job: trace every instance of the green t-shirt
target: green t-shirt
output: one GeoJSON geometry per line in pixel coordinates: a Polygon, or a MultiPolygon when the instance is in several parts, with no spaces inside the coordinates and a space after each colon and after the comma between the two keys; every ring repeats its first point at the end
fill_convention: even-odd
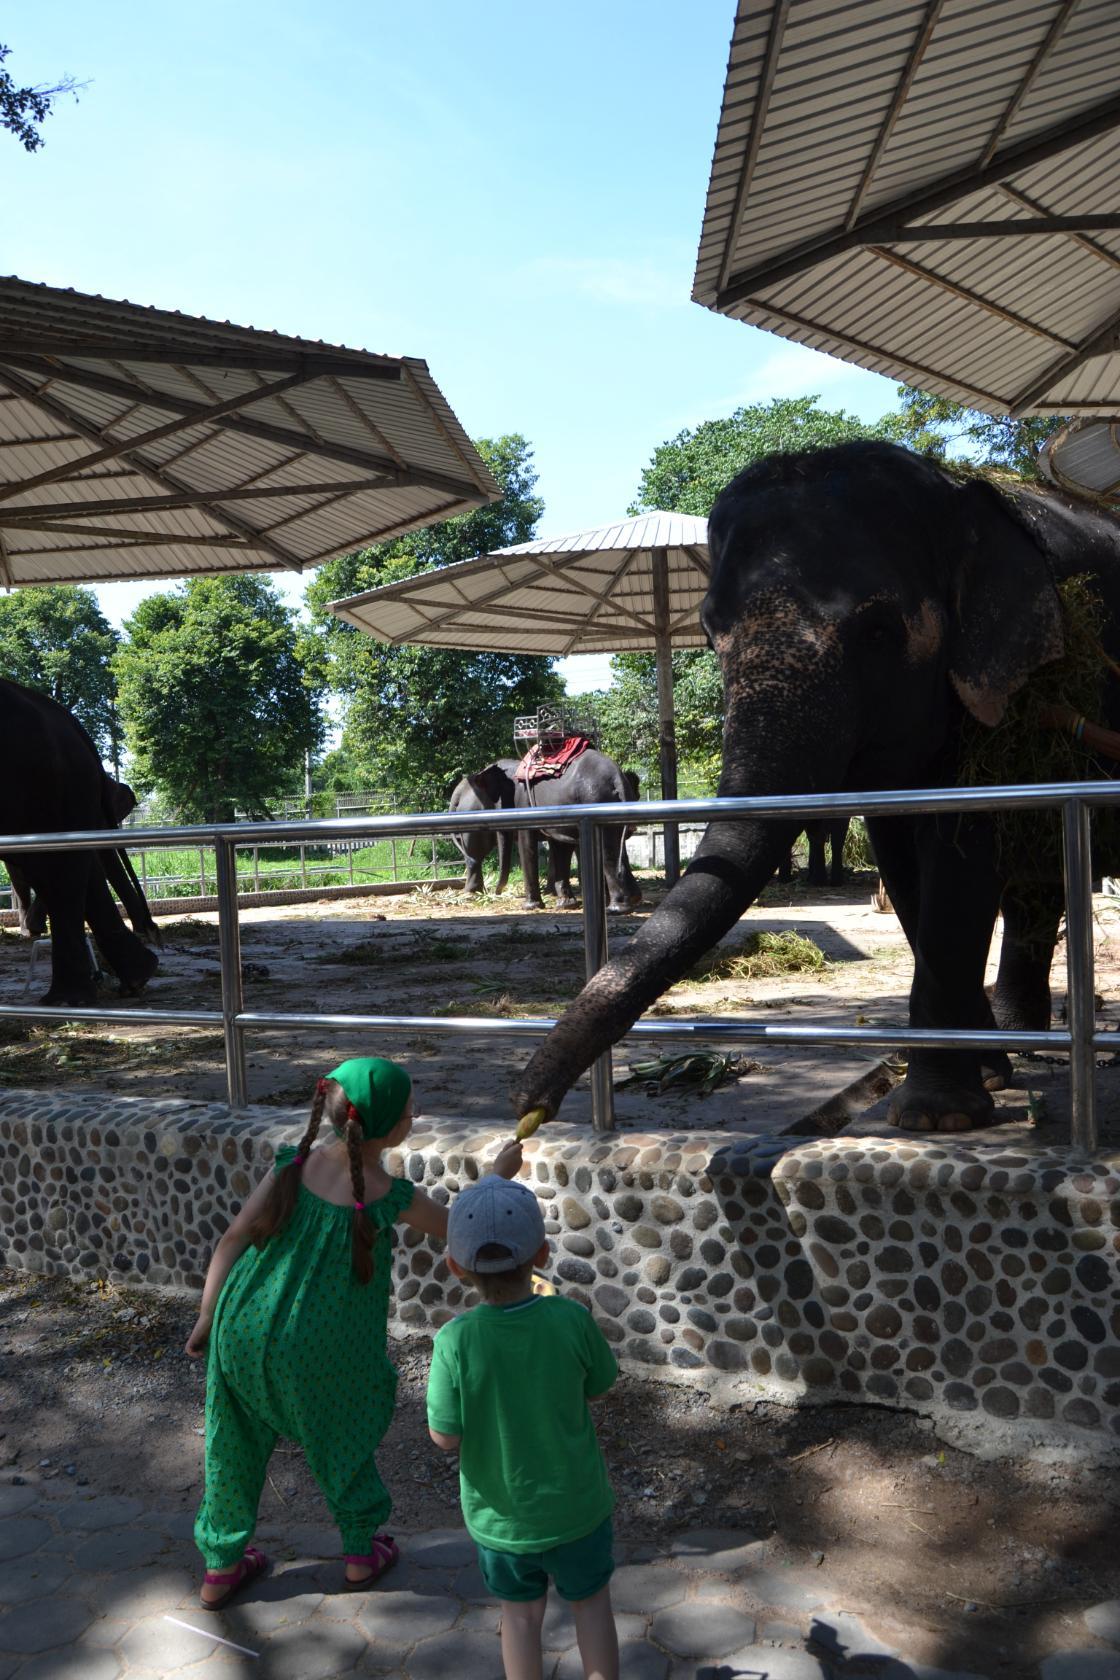
{"type": "Polygon", "coordinates": [[[510,1308],[481,1305],[445,1325],[435,1336],[427,1396],[428,1424],[439,1433],[462,1436],[460,1451],[461,1500],[467,1529],[476,1542],[496,1550],[518,1553],[543,1551],[588,1535],[608,1517],[615,1502],[586,1401],[610,1388],[617,1375],[617,1363],[605,1339],[586,1309],[562,1297],[535,1296],[510,1308]]]}

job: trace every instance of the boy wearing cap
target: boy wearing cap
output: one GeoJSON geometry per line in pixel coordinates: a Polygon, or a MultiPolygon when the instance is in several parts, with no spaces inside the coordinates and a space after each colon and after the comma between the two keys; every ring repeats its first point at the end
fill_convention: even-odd
{"type": "Polygon", "coordinates": [[[586,1402],[606,1392],[618,1376],[614,1355],[589,1313],[569,1299],[532,1293],[532,1269],[547,1262],[548,1248],[538,1201],[527,1186],[488,1176],[462,1193],[450,1209],[447,1244],[450,1268],[480,1293],[483,1303],[442,1327],[435,1338],[427,1401],[430,1434],[437,1447],[460,1453],[461,1498],[466,1526],[476,1544],[483,1578],[502,1606],[501,1643],[506,1680],[541,1680],[541,1633],[550,1579],[572,1605],[585,1680],[618,1680],[618,1647],[610,1600],[613,1495],[586,1402]]]}

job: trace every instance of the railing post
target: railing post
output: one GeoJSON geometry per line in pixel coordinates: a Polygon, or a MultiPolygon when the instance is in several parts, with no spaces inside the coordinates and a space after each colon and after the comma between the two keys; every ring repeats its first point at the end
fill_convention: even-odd
{"type": "Polygon", "coordinates": [[[243,1033],[236,1020],[243,1008],[243,1000],[235,851],[232,841],[216,836],[215,852],[218,904],[223,1025],[229,1105],[233,1111],[247,1107],[247,1079],[243,1033]]]}
{"type": "MultiPolygon", "coordinates": [[[[607,960],[607,933],[603,868],[604,842],[602,829],[592,820],[585,818],[579,822],[579,866],[583,908],[585,944],[585,967],[587,978],[591,979],[607,960]]],[[[612,1132],[615,1128],[612,1055],[609,1049],[592,1063],[590,1071],[593,1129],[599,1132],[612,1132]]]]}
{"type": "Polygon", "coordinates": [[[1090,1151],[1098,1145],[1095,1106],[1095,990],[1090,857],[1090,808],[1080,800],[1069,800],[1062,807],[1065,864],[1066,910],[1067,1016],[1070,1035],[1071,1145],[1090,1151]]]}

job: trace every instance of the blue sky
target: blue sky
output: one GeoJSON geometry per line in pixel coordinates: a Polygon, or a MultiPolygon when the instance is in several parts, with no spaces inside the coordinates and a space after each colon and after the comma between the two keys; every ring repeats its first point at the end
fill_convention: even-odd
{"type": "MultiPolygon", "coordinates": [[[[656,445],[679,430],[748,402],[811,391],[868,419],[896,405],[890,382],[699,309],[689,297],[733,17],[733,0],[406,0],[242,0],[174,6],[158,0],[42,0],[11,11],[1,30],[17,81],[50,81],[66,70],[91,85],[48,120],[43,150],[30,156],[6,135],[0,149],[4,273],[379,351],[422,356],[472,436],[521,431],[533,444],[545,508],[543,535],[619,517],[656,445]]],[[[117,584],[100,591],[104,610],[119,621],[151,587],[117,584]]],[[[574,661],[568,676],[580,688],[605,679],[604,662],[574,661]]]]}

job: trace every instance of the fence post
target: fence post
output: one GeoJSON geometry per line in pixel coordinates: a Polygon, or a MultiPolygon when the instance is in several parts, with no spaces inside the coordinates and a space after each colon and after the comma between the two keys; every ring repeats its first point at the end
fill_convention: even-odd
{"type": "Polygon", "coordinates": [[[243,1008],[243,998],[235,852],[232,841],[217,836],[215,843],[223,1022],[229,1105],[233,1111],[247,1107],[247,1079],[243,1033],[236,1020],[243,1008]]]}
{"type": "Polygon", "coordinates": [[[392,873],[393,882],[397,882],[399,879],[397,861],[397,843],[395,835],[390,839],[391,847],[392,873]]]}
{"type": "Polygon", "coordinates": [[[199,852],[199,865],[200,897],[204,898],[207,896],[206,889],[205,858],[204,850],[200,845],[199,852]]]}
{"type": "Polygon", "coordinates": [[[1098,1145],[1095,1106],[1095,992],[1090,853],[1090,808],[1080,800],[1069,800],[1062,807],[1065,866],[1066,906],[1067,1020],[1070,1035],[1071,1145],[1090,1151],[1098,1145]]]}
{"type": "MultiPolygon", "coordinates": [[[[585,818],[579,822],[579,868],[583,907],[586,975],[590,980],[607,960],[607,933],[603,868],[604,842],[602,829],[591,819],[585,818]]],[[[590,1071],[593,1128],[599,1132],[613,1132],[615,1125],[613,1094],[613,1063],[610,1049],[592,1063],[590,1071]]]]}

